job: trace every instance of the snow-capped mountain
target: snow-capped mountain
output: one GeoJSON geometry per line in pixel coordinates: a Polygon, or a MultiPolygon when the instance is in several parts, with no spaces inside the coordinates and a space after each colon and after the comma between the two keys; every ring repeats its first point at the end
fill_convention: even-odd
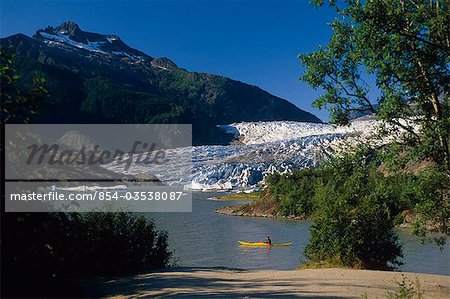
{"type": "MultiPolygon", "coordinates": [[[[219,124],[226,124],[247,121],[261,121],[288,120],[321,123],[321,120],[314,115],[299,108],[286,100],[275,96],[257,87],[219,75],[189,71],[178,66],[166,57],[153,57],[129,46],[117,35],[95,33],[82,30],[75,22],[67,21],[58,26],[37,30],[34,36],[30,37],[20,33],[0,39],[0,46],[14,54],[17,75],[22,78],[19,88],[28,91],[31,77],[37,75],[45,78],[51,103],[38,111],[34,121],[41,123],[191,123],[193,127],[193,143],[197,145],[212,144],[227,144],[231,137],[215,126],[219,124]]],[[[149,41],[148,47],[151,47],[151,36],[141,38],[149,41]]]]}
{"type": "Polygon", "coordinates": [[[43,42],[50,47],[63,48],[70,51],[76,51],[81,52],[86,55],[93,55],[105,59],[117,57],[129,62],[135,63],[140,61],[143,62],[146,60],[152,60],[153,58],[142,52],[132,48],[127,45],[116,35],[94,33],[82,31],[78,25],[72,21],[67,21],[56,27],[48,26],[49,27],[37,31],[34,38],[43,42]]]}
{"type": "MultiPolygon", "coordinates": [[[[47,79],[52,104],[39,111],[35,122],[55,123],[191,123],[193,127],[193,143],[201,146],[174,149],[169,151],[170,163],[159,166],[137,165],[127,172],[133,173],[144,172],[154,174],[168,184],[190,184],[195,189],[222,188],[250,188],[261,183],[266,175],[275,171],[288,172],[293,169],[318,166],[321,162],[344,146],[373,132],[375,123],[371,121],[356,121],[349,127],[338,128],[322,123],[317,117],[299,108],[285,100],[272,95],[258,87],[217,75],[187,71],[165,57],[155,58],[128,46],[116,35],[94,33],[81,30],[75,22],[67,21],[56,27],[49,27],[37,31],[33,37],[19,34],[0,39],[0,44],[14,52],[19,76],[29,78],[31,74],[39,74],[47,79]],[[227,144],[231,135],[237,139],[231,146],[209,145],[204,144],[227,144]],[[216,124],[231,124],[217,127],[216,124]]],[[[112,170],[124,173],[123,165],[114,163],[106,166],[112,170]]],[[[23,88],[29,87],[24,81],[23,88]]]]}
{"type": "MultiPolygon", "coordinates": [[[[165,183],[175,185],[183,185],[190,184],[190,188],[200,190],[253,188],[262,183],[267,175],[276,171],[282,173],[290,172],[295,169],[315,167],[319,166],[322,161],[353,144],[362,140],[367,140],[376,131],[377,123],[372,120],[356,120],[348,127],[336,127],[331,125],[285,121],[236,123],[220,127],[230,132],[234,132],[241,144],[225,146],[201,146],[169,150],[166,154],[170,161],[167,165],[157,166],[137,165],[130,169],[128,173],[133,174],[141,172],[148,172],[154,174],[165,183]]],[[[123,165],[114,163],[106,167],[111,170],[123,172],[123,165]]]]}

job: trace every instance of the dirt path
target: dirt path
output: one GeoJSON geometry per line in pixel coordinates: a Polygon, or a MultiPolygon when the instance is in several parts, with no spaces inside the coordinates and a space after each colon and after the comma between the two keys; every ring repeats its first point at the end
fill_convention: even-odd
{"type": "MultiPolygon", "coordinates": [[[[322,269],[279,271],[272,270],[252,271],[232,269],[210,268],[180,268],[167,271],[116,279],[86,282],[86,296],[127,297],[139,298],[148,297],[205,298],[307,298],[311,297],[332,298],[360,298],[365,295],[369,298],[385,298],[387,290],[393,291],[399,287],[396,281],[402,281],[402,274],[414,283],[416,275],[412,273],[404,273],[377,271],[338,269],[322,269]]],[[[450,276],[419,274],[420,287],[424,294],[425,298],[450,298],[450,276]]]]}

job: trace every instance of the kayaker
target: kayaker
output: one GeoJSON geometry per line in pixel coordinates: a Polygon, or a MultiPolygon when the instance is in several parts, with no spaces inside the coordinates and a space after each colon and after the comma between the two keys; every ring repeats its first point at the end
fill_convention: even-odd
{"type": "Polygon", "coordinates": [[[269,246],[270,244],[271,246],[272,242],[269,236],[267,236],[266,242],[269,246]]]}

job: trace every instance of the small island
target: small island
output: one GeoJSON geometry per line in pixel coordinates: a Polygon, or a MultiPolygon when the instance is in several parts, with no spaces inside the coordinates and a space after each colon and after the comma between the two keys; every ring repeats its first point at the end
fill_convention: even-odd
{"type": "Polygon", "coordinates": [[[212,197],[211,200],[230,201],[252,201],[260,198],[262,191],[253,191],[249,192],[241,191],[239,192],[226,194],[212,197]]]}

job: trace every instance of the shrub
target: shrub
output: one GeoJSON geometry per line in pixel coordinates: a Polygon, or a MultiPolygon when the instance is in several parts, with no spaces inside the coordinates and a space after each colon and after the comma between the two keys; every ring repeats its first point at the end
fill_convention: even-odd
{"type": "Polygon", "coordinates": [[[156,230],[152,221],[142,215],[127,213],[84,213],[80,214],[48,213],[5,213],[4,240],[4,256],[2,267],[6,274],[2,295],[6,297],[17,297],[81,296],[79,282],[81,278],[88,277],[92,275],[122,275],[142,272],[169,266],[171,254],[168,249],[167,234],[156,230]]]}
{"type": "Polygon", "coordinates": [[[84,275],[88,274],[101,275],[124,274],[138,273],[152,269],[166,267],[169,263],[171,254],[168,250],[167,233],[156,231],[153,222],[142,215],[137,215],[129,213],[111,213],[93,213],[73,214],[69,216],[74,225],[73,237],[77,240],[75,247],[78,253],[75,257],[77,273],[84,275]],[[89,265],[88,270],[84,267],[89,265]]]}
{"type": "MultiPolygon", "coordinates": [[[[415,199],[414,206],[414,211],[419,215],[413,223],[413,232],[424,239],[426,236],[426,229],[427,225],[432,227],[433,229],[446,235],[450,234],[449,224],[450,214],[449,195],[450,197],[450,179],[448,173],[436,167],[431,167],[421,172],[417,177],[414,184],[411,189],[413,190],[413,195],[415,199]]],[[[445,236],[441,240],[436,239],[436,240],[440,246],[445,240],[445,236]]]]}
{"type": "MultiPolygon", "coordinates": [[[[449,227],[450,209],[448,198],[450,194],[450,180],[447,171],[434,164],[429,165],[424,169],[414,172],[405,167],[391,172],[389,165],[384,164],[383,150],[373,150],[361,147],[352,152],[328,160],[321,168],[297,170],[288,175],[273,174],[266,179],[271,199],[278,204],[280,214],[300,216],[314,220],[309,243],[305,249],[305,255],[309,259],[307,267],[313,267],[338,264],[345,267],[359,267],[375,269],[383,269],[394,268],[401,264],[402,249],[394,229],[395,225],[403,223],[404,211],[412,211],[415,216],[413,223],[413,233],[420,236],[425,240],[427,231],[431,228],[443,233],[443,237],[433,239],[441,247],[445,242],[445,236],[450,233],[449,227]]],[[[414,161],[407,161],[414,170],[414,161]]]]}
{"type": "Polygon", "coordinates": [[[384,177],[378,173],[375,165],[362,166],[352,163],[352,165],[345,165],[347,170],[346,177],[342,177],[340,171],[336,171],[326,184],[319,185],[316,191],[315,200],[320,208],[316,213],[317,217],[312,227],[310,240],[305,250],[306,257],[312,262],[317,262],[331,260],[339,260],[344,267],[358,267],[374,269],[387,269],[401,264],[398,258],[402,256],[402,249],[394,230],[394,218],[391,214],[391,206],[388,200],[392,194],[384,189],[379,187],[384,177]]]}
{"type": "Polygon", "coordinates": [[[322,180],[326,175],[326,171],[310,169],[295,170],[291,175],[286,175],[274,174],[265,179],[270,186],[269,191],[272,198],[278,203],[280,208],[279,213],[283,216],[299,216],[305,219],[311,217],[316,207],[313,199],[315,194],[316,184],[322,180]]]}
{"type": "Polygon", "coordinates": [[[419,278],[416,274],[415,281],[411,281],[409,278],[402,274],[402,281],[395,281],[398,286],[395,291],[386,291],[386,298],[391,299],[410,299],[415,298],[420,299],[424,298],[424,290],[422,290],[419,278]]]}

